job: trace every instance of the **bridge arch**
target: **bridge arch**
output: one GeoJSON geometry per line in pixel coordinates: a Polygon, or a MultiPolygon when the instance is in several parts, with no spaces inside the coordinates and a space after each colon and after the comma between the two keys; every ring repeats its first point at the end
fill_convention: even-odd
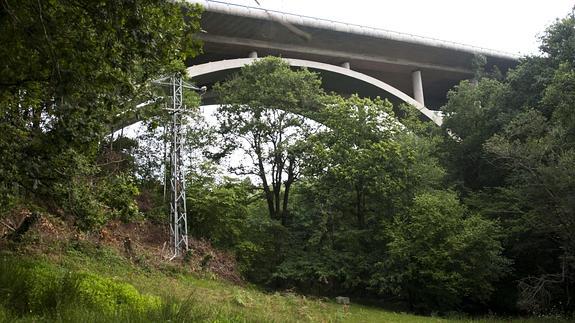
{"type": "MultiPolygon", "coordinates": [[[[367,83],[384,91],[413,106],[435,123],[436,125],[441,126],[442,122],[442,114],[438,111],[434,111],[429,109],[405,93],[394,87],[382,81],[375,78],[359,72],[339,66],[313,61],[299,59],[283,58],[290,66],[311,68],[312,69],[334,73],[355,79],[367,83]]],[[[187,68],[187,75],[193,79],[195,77],[228,70],[238,69],[246,65],[251,64],[260,58],[240,58],[236,59],[223,60],[200,64],[187,68]]]]}

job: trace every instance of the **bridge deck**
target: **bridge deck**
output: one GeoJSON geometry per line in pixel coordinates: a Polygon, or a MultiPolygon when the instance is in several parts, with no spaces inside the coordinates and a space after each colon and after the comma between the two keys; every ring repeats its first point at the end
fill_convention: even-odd
{"type": "MultiPolygon", "coordinates": [[[[272,55],[320,62],[339,66],[347,61],[352,69],[383,81],[413,97],[411,74],[414,70],[421,70],[426,105],[436,109],[444,103],[446,92],[460,81],[469,78],[473,75],[471,63],[475,54],[486,55],[488,66],[495,66],[504,71],[517,63],[517,57],[511,54],[493,50],[380,29],[273,11],[215,1],[191,1],[202,4],[205,9],[201,22],[204,32],[198,35],[204,42],[204,54],[189,63],[198,64],[217,60],[247,57],[249,52],[257,51],[259,56],[272,55]],[[301,36],[289,29],[290,24],[307,34],[309,38],[301,36]]],[[[325,81],[333,90],[354,92],[347,80],[339,80],[336,76],[326,74],[325,81]]]]}

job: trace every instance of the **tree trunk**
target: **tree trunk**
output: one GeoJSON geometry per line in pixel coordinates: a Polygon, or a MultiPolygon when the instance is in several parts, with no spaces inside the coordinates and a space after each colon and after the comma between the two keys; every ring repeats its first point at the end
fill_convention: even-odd
{"type": "Polygon", "coordinates": [[[275,218],[280,220],[282,211],[280,205],[281,207],[281,182],[277,182],[279,183],[274,183],[274,191],[273,191],[275,207],[275,218]]]}
{"type": "Polygon", "coordinates": [[[25,218],[14,232],[11,233],[8,237],[8,239],[14,242],[20,242],[25,233],[28,232],[31,227],[40,219],[40,215],[39,214],[35,212],[25,218]]]}
{"type": "Polygon", "coordinates": [[[274,158],[274,165],[272,169],[273,185],[274,194],[275,210],[276,219],[282,219],[283,224],[283,212],[281,207],[282,205],[281,197],[282,179],[283,170],[285,165],[280,154],[276,153],[276,155],[274,158]]]}
{"type": "Polygon", "coordinates": [[[288,208],[290,188],[295,179],[293,159],[290,159],[288,167],[288,175],[285,183],[283,200],[282,223],[284,226],[288,224],[290,219],[289,218],[290,216],[288,208]]]}
{"type": "MultiPolygon", "coordinates": [[[[268,211],[271,219],[275,219],[275,210],[274,205],[273,194],[270,189],[266,178],[265,171],[263,164],[263,161],[261,155],[261,151],[258,149],[256,149],[256,153],[258,160],[258,166],[259,176],[262,181],[262,184],[266,200],[268,207],[268,211]]],[[[253,139],[257,142],[257,137],[253,139]]]]}
{"type": "Polygon", "coordinates": [[[265,174],[262,174],[264,175],[259,177],[262,179],[262,183],[265,196],[268,207],[268,211],[271,219],[275,219],[276,218],[276,214],[275,210],[273,193],[270,189],[268,185],[267,181],[265,178],[265,174]]]}

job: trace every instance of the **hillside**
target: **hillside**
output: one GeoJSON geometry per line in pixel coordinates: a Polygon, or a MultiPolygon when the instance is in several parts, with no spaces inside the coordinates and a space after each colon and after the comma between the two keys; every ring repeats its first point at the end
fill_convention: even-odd
{"type": "MultiPolygon", "coordinates": [[[[206,242],[193,241],[192,257],[170,261],[162,257],[162,226],[145,223],[128,224],[114,223],[91,235],[78,232],[60,219],[43,213],[39,219],[18,242],[9,241],[8,229],[3,235],[0,245],[0,293],[1,299],[0,322],[49,322],[53,321],[76,322],[145,322],[171,321],[186,322],[475,322],[500,322],[496,317],[474,320],[459,317],[445,318],[417,316],[353,303],[349,306],[340,305],[327,298],[311,298],[288,291],[268,293],[243,282],[235,272],[234,263],[225,253],[214,249],[206,242]],[[132,244],[132,255],[126,252],[124,242],[129,239],[132,244]],[[211,254],[210,260],[206,260],[206,254],[211,254]]],[[[546,319],[510,320],[514,322],[555,322],[551,317],[546,319]]],[[[8,224],[25,215],[28,211],[22,210],[4,223],[8,224]]]]}

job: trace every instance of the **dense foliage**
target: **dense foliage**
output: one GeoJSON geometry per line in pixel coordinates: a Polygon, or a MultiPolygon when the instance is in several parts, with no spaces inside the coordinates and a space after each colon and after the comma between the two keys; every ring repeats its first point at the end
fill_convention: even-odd
{"type": "MultiPolygon", "coordinates": [[[[572,14],[550,26],[541,39],[543,55],[522,58],[516,67],[504,73],[484,71],[486,60],[477,56],[472,65],[477,68],[474,79],[462,82],[448,94],[442,129],[422,119],[408,106],[393,107],[389,101],[378,98],[343,97],[323,92],[319,75],[305,69],[295,69],[279,58],[261,58],[213,88],[221,105],[215,114],[216,126],[209,129],[196,114],[187,120],[187,193],[189,234],[235,254],[244,278],[267,288],[296,290],[304,293],[400,303],[418,312],[480,311],[539,314],[575,311],[575,116],[575,18],[572,14]]],[[[0,5],[0,179],[0,218],[16,206],[38,207],[69,219],[81,230],[94,230],[111,219],[131,221],[142,216],[163,224],[166,220],[164,173],[166,158],[165,114],[149,109],[135,110],[136,104],[158,96],[149,81],[184,69],[183,60],[200,52],[199,43],[191,37],[199,30],[200,7],[174,1],[53,1],[3,1],[0,5]],[[137,119],[146,119],[140,143],[113,132],[137,119]]],[[[36,310],[34,303],[50,304],[50,299],[65,302],[54,294],[71,293],[87,306],[107,312],[157,310],[163,306],[158,300],[136,292],[131,286],[93,275],[69,275],[31,264],[2,263],[0,274],[6,297],[1,305],[28,304],[18,311],[36,310]],[[29,287],[12,285],[5,271],[33,277],[29,287]]],[[[189,105],[199,105],[197,97],[187,97],[189,105]]]]}
{"type": "MultiPolygon", "coordinates": [[[[436,139],[430,140],[411,131],[399,122],[389,102],[379,99],[372,100],[355,96],[344,98],[320,91],[318,75],[305,70],[291,70],[286,63],[276,58],[265,58],[245,67],[238,75],[217,87],[223,105],[218,109],[219,133],[224,149],[208,154],[218,163],[235,148],[243,149],[249,157],[248,164],[233,167],[238,175],[253,174],[257,190],[246,189],[250,182],[234,182],[227,179],[217,182],[194,175],[189,193],[203,197],[190,199],[195,232],[222,247],[234,250],[247,277],[256,282],[277,288],[296,288],[304,292],[329,295],[339,293],[368,297],[404,299],[412,308],[421,311],[458,309],[464,302],[485,303],[494,289],[493,283],[507,272],[508,261],[503,257],[499,231],[496,223],[466,209],[453,192],[446,189],[444,182],[445,172],[433,154],[436,139]],[[227,239],[222,240],[221,230],[226,230],[227,239]],[[487,262],[480,271],[475,267],[487,262]]],[[[416,119],[411,117],[408,121],[420,132],[427,128],[416,119]]]]}
{"type": "Polygon", "coordinates": [[[310,126],[301,114],[307,112],[312,112],[317,109],[322,93],[319,78],[306,70],[292,71],[287,63],[278,58],[269,58],[261,62],[244,67],[238,75],[224,83],[216,86],[215,90],[220,96],[221,105],[216,116],[220,123],[218,131],[222,136],[223,151],[216,153],[216,157],[236,149],[241,149],[250,157],[252,163],[231,168],[230,170],[239,175],[254,175],[259,178],[271,218],[280,220],[285,225],[291,220],[289,209],[289,195],[292,186],[299,176],[303,148],[301,147],[309,136],[310,126]]]}
{"type": "MultiPolygon", "coordinates": [[[[273,230],[261,215],[261,204],[250,202],[245,222],[251,224],[236,246],[250,246],[251,256],[245,267],[254,281],[277,287],[294,287],[306,292],[324,294],[340,294],[405,300],[414,310],[487,310],[536,313],[569,312],[573,310],[574,270],[574,162],[573,83],[573,47],[575,17],[571,15],[551,26],[543,36],[541,49],[545,55],[522,58],[517,66],[504,74],[484,71],[485,60],[477,59],[475,79],[462,82],[448,94],[444,125],[440,131],[419,120],[408,107],[400,107],[399,120],[388,102],[355,97],[343,98],[318,92],[320,105],[303,112],[292,107],[286,109],[312,118],[319,123],[308,123],[299,158],[300,178],[291,188],[290,213],[292,220],[273,230]],[[258,228],[254,223],[268,224],[258,228]]],[[[224,98],[232,99],[236,107],[246,108],[251,104],[269,99],[266,109],[281,101],[263,83],[253,81],[244,89],[258,99],[231,91],[236,78],[219,88],[224,98]]],[[[281,68],[274,59],[253,64],[252,69],[281,68]]],[[[280,131],[278,124],[269,122],[267,132],[280,131]]],[[[269,188],[271,194],[284,192],[281,186],[269,188]]],[[[257,193],[245,191],[247,197],[257,197],[257,193]]],[[[236,247],[237,255],[247,252],[236,247]]]]}
{"type": "MultiPolygon", "coordinates": [[[[73,214],[88,227],[106,220],[107,208],[117,209],[119,204],[131,203],[136,192],[125,175],[98,176],[100,168],[97,162],[105,135],[139,103],[152,97],[149,81],[162,75],[179,71],[184,67],[183,60],[200,52],[199,43],[191,37],[199,28],[200,7],[177,2],[156,0],[127,1],[3,1],[0,6],[0,130],[0,208],[5,209],[20,199],[65,209],[73,214]]],[[[123,217],[130,212],[121,206],[123,217]]]]}
{"type": "Polygon", "coordinates": [[[498,298],[516,299],[519,309],[539,313],[562,311],[573,311],[575,305],[572,300],[575,295],[575,203],[575,183],[573,170],[575,151],[575,124],[573,120],[574,99],[575,16],[571,14],[549,27],[541,38],[542,56],[527,57],[501,81],[485,78],[479,79],[476,85],[465,81],[449,93],[449,101],[444,110],[447,114],[444,127],[455,135],[445,138],[444,150],[450,175],[466,198],[466,202],[472,209],[489,218],[499,220],[505,228],[505,253],[514,263],[512,274],[500,288],[498,298]]]}

